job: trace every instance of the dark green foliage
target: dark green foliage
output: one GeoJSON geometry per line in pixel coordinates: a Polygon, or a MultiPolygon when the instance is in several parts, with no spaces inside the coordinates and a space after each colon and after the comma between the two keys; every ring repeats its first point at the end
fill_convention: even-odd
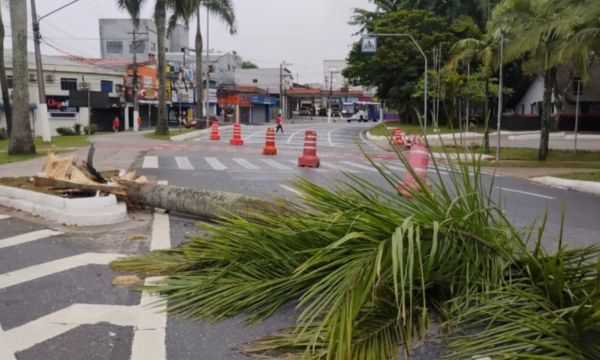
{"type": "Polygon", "coordinates": [[[79,134],[72,128],[66,127],[60,127],[56,129],[56,131],[59,135],[66,136],[74,136],[79,134]]]}

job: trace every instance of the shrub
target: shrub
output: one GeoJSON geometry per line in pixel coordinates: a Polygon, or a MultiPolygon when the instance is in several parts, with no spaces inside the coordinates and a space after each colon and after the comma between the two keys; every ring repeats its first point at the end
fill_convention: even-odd
{"type": "Polygon", "coordinates": [[[73,128],[74,132],[78,135],[82,134],[81,133],[81,131],[82,127],[81,124],[77,123],[73,126],[73,128]]]}
{"type": "Polygon", "coordinates": [[[2,128],[0,128],[0,140],[4,140],[8,138],[7,132],[6,129],[2,128]]]}
{"type": "Polygon", "coordinates": [[[59,135],[66,136],[73,136],[77,135],[77,134],[74,129],[67,127],[60,127],[56,129],[56,131],[59,135]]]}
{"type": "Polygon", "coordinates": [[[97,129],[95,124],[91,124],[89,127],[87,126],[84,127],[84,133],[90,135],[91,135],[95,134],[97,129]]]}

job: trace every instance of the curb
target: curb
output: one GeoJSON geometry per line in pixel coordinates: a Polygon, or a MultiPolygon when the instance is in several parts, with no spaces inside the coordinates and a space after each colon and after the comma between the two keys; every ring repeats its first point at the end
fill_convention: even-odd
{"type": "Polygon", "coordinates": [[[116,197],[112,195],[101,197],[70,199],[63,198],[56,196],[27,190],[0,185],[0,202],[5,206],[33,214],[48,220],[67,225],[82,226],[93,226],[117,224],[128,220],[126,204],[122,203],[118,203],[116,197]]]}
{"type": "Polygon", "coordinates": [[[371,131],[366,131],[366,138],[371,141],[387,141],[387,137],[385,136],[381,136],[373,135],[369,132],[371,131]]]}
{"type": "Polygon", "coordinates": [[[534,182],[561,189],[565,190],[569,190],[592,194],[600,196],[600,183],[598,182],[575,180],[566,179],[548,176],[532,178],[530,180],[534,182]]]}
{"type": "MultiPolygon", "coordinates": [[[[184,141],[204,135],[210,133],[211,130],[209,126],[209,128],[198,130],[193,131],[183,134],[174,136],[169,139],[172,141],[179,142],[184,141]]],[[[219,128],[222,130],[233,126],[231,125],[226,125],[219,128]]]]}

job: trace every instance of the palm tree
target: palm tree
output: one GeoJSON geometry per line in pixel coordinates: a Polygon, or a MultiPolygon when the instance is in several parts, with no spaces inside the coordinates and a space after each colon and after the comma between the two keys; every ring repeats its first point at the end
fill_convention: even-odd
{"type": "MultiPolygon", "coordinates": [[[[169,131],[166,113],[166,69],[165,46],[166,30],[167,12],[167,8],[175,8],[181,0],[155,0],[154,15],[154,20],[156,25],[157,31],[158,61],[159,96],[158,113],[158,123],[155,131],[157,135],[167,135],[169,131]]],[[[119,7],[126,10],[130,15],[135,27],[139,24],[140,11],[146,0],[116,0],[119,7]]]]}
{"type": "Polygon", "coordinates": [[[541,128],[541,136],[538,156],[539,160],[546,160],[549,149],[549,135],[552,125],[553,96],[556,92],[557,78],[557,66],[568,61],[559,52],[573,35],[573,23],[562,18],[567,8],[566,3],[550,0],[506,0],[496,7],[489,28],[495,32],[504,32],[507,36],[507,44],[505,62],[510,62],[516,59],[521,58],[525,60],[524,68],[530,72],[539,73],[544,76],[544,89],[541,128]]]}
{"type": "Polygon", "coordinates": [[[498,41],[491,36],[487,36],[482,39],[470,38],[462,39],[456,42],[451,51],[452,56],[449,62],[448,66],[453,69],[457,68],[460,63],[470,63],[474,61],[478,62],[481,66],[480,71],[485,83],[485,96],[483,113],[485,122],[484,129],[484,151],[489,154],[489,120],[491,116],[489,109],[489,84],[490,80],[498,66],[496,59],[498,41]]]}
{"type": "Polygon", "coordinates": [[[28,82],[27,37],[27,3],[23,0],[10,0],[10,13],[12,38],[14,93],[13,91],[14,109],[12,127],[8,150],[9,154],[32,154],[36,153],[30,120],[28,82]]]}
{"type": "Polygon", "coordinates": [[[6,69],[4,59],[4,47],[5,29],[2,17],[2,8],[0,5],[0,89],[2,93],[2,98],[4,106],[4,110],[6,118],[7,126],[7,132],[10,137],[12,125],[12,112],[6,74],[6,69]]]}
{"type": "MultiPolygon", "coordinates": [[[[204,97],[204,85],[202,68],[203,40],[201,29],[200,9],[203,7],[213,15],[215,15],[227,25],[231,34],[236,33],[236,23],[234,7],[231,0],[185,0],[181,1],[177,1],[173,10],[174,10],[169,22],[169,30],[173,29],[179,19],[183,19],[187,23],[191,17],[196,16],[195,56],[196,60],[196,91],[197,95],[196,112],[196,116],[198,121],[204,117],[203,109],[204,97]]],[[[199,121],[202,125],[205,122],[199,121]]],[[[208,88],[211,85],[207,84],[208,88]]]]}

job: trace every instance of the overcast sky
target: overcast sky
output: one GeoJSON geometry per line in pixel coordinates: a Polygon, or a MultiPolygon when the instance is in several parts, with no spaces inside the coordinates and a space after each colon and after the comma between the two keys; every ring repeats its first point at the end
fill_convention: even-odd
{"type": "MultiPolygon", "coordinates": [[[[344,59],[349,51],[355,29],[348,24],[353,9],[357,7],[368,8],[372,7],[368,0],[233,0],[238,18],[238,34],[230,36],[224,25],[215,19],[211,21],[210,48],[220,52],[235,50],[244,58],[252,61],[263,67],[276,67],[284,60],[290,64],[295,77],[298,73],[301,82],[322,82],[322,59],[344,59]]],[[[41,21],[42,35],[50,42],[67,53],[87,57],[99,57],[100,53],[98,18],[127,18],[126,14],[115,5],[116,0],[80,0],[79,2],[41,21]]],[[[38,15],[43,15],[71,0],[37,0],[38,15]]],[[[148,6],[144,7],[143,16],[151,17],[153,1],[148,1],[148,6]]],[[[56,50],[43,45],[42,53],[57,54],[56,50]]],[[[5,21],[9,27],[7,5],[2,9],[5,21]]],[[[203,12],[202,19],[204,33],[206,16],[203,12]]],[[[190,45],[193,45],[194,30],[190,35],[190,45]]],[[[10,40],[6,39],[5,44],[10,47],[10,40]]]]}

